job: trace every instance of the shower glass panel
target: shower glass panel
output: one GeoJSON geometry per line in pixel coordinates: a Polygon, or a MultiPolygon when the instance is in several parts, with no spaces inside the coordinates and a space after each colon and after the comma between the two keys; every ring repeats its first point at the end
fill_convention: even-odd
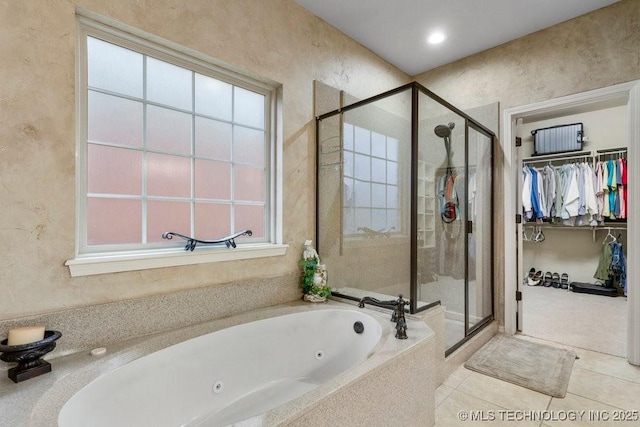
{"type": "Polygon", "coordinates": [[[445,306],[445,335],[446,355],[453,351],[493,319],[492,228],[492,149],[495,135],[478,122],[415,82],[365,100],[356,102],[320,116],[316,120],[317,144],[317,246],[319,254],[329,273],[329,283],[335,295],[356,301],[365,296],[386,300],[396,299],[399,293],[410,300],[409,310],[412,314],[438,304],[445,306]]]}
{"type": "Polygon", "coordinates": [[[368,295],[384,300],[396,299],[399,294],[410,296],[410,265],[411,255],[410,232],[411,140],[411,89],[400,92],[319,122],[318,209],[318,243],[323,263],[330,267],[331,285],[335,292],[357,298],[368,295]]]}
{"type": "Polygon", "coordinates": [[[425,211],[419,210],[417,265],[418,269],[418,295],[420,299],[431,300],[438,300],[446,307],[445,320],[445,347],[449,348],[466,337],[465,320],[465,242],[466,238],[465,231],[466,206],[464,202],[466,193],[465,166],[465,118],[425,94],[420,93],[419,102],[419,164],[424,163],[427,173],[425,177],[426,190],[425,211]],[[420,216],[424,213],[425,217],[425,231],[421,232],[420,216]],[[425,244],[420,245],[423,232],[425,244]]]}

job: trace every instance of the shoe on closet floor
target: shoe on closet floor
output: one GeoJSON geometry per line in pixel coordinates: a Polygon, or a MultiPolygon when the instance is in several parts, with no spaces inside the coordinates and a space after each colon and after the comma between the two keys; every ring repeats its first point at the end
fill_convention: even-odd
{"type": "Polygon", "coordinates": [[[528,278],[528,285],[531,286],[539,286],[542,280],[542,271],[537,271],[533,276],[528,278]]]}
{"type": "Polygon", "coordinates": [[[532,286],[531,283],[535,274],[536,269],[532,267],[529,271],[526,277],[524,278],[523,283],[525,285],[532,286]]]}
{"type": "Polygon", "coordinates": [[[558,273],[554,272],[552,275],[550,286],[552,286],[555,288],[559,288],[560,286],[560,276],[558,273]]]}
{"type": "Polygon", "coordinates": [[[543,278],[542,284],[544,287],[548,287],[551,286],[552,274],[551,272],[546,272],[544,275],[544,280],[543,278]]]}
{"type": "Polygon", "coordinates": [[[532,267],[529,271],[528,276],[526,277],[533,279],[534,276],[536,271],[535,268],[532,267]]]}
{"type": "Polygon", "coordinates": [[[567,273],[563,273],[560,279],[560,288],[565,290],[569,288],[569,277],[567,273]]]}

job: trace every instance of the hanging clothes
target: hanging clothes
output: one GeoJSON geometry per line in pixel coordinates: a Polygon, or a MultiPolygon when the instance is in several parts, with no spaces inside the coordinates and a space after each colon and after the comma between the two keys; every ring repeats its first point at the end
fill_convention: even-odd
{"type": "Polygon", "coordinates": [[[597,205],[596,224],[601,225],[608,219],[613,219],[618,220],[627,218],[629,214],[627,208],[627,196],[628,192],[625,184],[627,177],[627,166],[626,159],[623,158],[619,159],[614,159],[598,161],[595,167],[595,171],[596,177],[594,181],[597,205]]]}
{"type": "Polygon", "coordinates": [[[563,199],[564,203],[561,215],[564,223],[568,225],[572,225],[569,221],[572,217],[576,217],[578,215],[580,204],[578,182],[576,171],[573,165],[567,164],[562,166],[562,172],[561,176],[563,180],[563,199]]]}
{"type": "Polygon", "coordinates": [[[627,191],[625,184],[627,177],[626,159],[598,161],[595,165],[585,162],[564,164],[556,167],[548,165],[538,169],[526,164],[522,170],[522,196],[523,216],[528,221],[544,220],[571,226],[594,226],[603,225],[605,219],[624,219],[628,217],[627,191]]]}
{"type": "Polygon", "coordinates": [[[596,194],[596,190],[594,186],[596,178],[595,172],[586,162],[583,166],[584,179],[585,183],[586,207],[586,217],[585,221],[591,226],[597,226],[598,204],[596,194]]]}
{"type": "Polygon", "coordinates": [[[561,171],[559,168],[555,168],[555,176],[556,186],[555,184],[556,192],[554,204],[555,212],[551,220],[555,223],[561,222],[562,217],[561,214],[563,209],[564,203],[562,196],[562,182],[561,171]]]}
{"type": "Polygon", "coordinates": [[[523,214],[526,220],[530,220],[533,218],[532,195],[532,176],[530,168],[528,166],[524,166],[522,172],[522,198],[523,214]]]}
{"type": "Polygon", "coordinates": [[[611,245],[612,255],[611,266],[611,270],[614,281],[621,288],[624,295],[628,294],[627,293],[626,272],[626,262],[625,257],[623,252],[622,243],[613,242],[609,245],[611,245]]]}
{"type": "Polygon", "coordinates": [[[543,168],[542,172],[543,188],[543,192],[545,200],[545,218],[552,218],[555,214],[555,199],[556,189],[555,172],[554,168],[548,165],[543,168]]]}
{"type": "MultiPolygon", "coordinates": [[[[608,173],[607,183],[609,190],[609,207],[610,211],[609,218],[612,219],[616,219],[615,211],[616,211],[617,180],[616,163],[614,160],[607,161],[608,173]]],[[[619,213],[619,207],[618,210],[619,213]]]]}
{"type": "Polygon", "coordinates": [[[603,199],[603,206],[601,214],[603,218],[608,218],[610,215],[610,201],[609,194],[610,188],[608,184],[609,171],[608,168],[608,162],[602,162],[602,177],[603,199]]]}
{"type": "Polygon", "coordinates": [[[611,269],[612,257],[612,248],[610,244],[602,244],[602,251],[599,260],[598,266],[594,275],[594,278],[604,281],[608,280],[612,273],[611,269]]]}
{"type": "Polygon", "coordinates": [[[603,171],[602,162],[598,161],[596,165],[594,187],[595,185],[595,193],[596,197],[597,207],[596,221],[599,223],[603,221],[603,217],[602,215],[604,204],[603,178],[602,177],[603,171]]]}
{"type": "Polygon", "coordinates": [[[543,213],[541,207],[541,181],[538,180],[538,171],[534,168],[530,168],[531,174],[531,198],[533,214],[533,219],[539,219],[543,218],[543,213]]]}
{"type": "Polygon", "coordinates": [[[625,182],[626,172],[626,159],[618,159],[618,182],[619,204],[619,212],[618,219],[627,219],[626,208],[626,186],[625,182]]]}

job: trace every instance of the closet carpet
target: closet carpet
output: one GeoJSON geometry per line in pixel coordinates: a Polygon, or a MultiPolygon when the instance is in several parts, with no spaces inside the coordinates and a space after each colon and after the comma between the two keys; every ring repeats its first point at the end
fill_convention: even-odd
{"type": "Polygon", "coordinates": [[[627,345],[627,301],[625,297],[608,297],[596,295],[576,293],[570,291],[548,287],[537,286],[533,287],[522,286],[524,311],[524,321],[522,331],[524,335],[594,351],[617,356],[626,357],[627,345]]]}

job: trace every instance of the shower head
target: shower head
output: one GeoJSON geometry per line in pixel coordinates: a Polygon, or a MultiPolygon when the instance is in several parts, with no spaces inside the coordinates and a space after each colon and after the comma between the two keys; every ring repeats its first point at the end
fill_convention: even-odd
{"type": "Polygon", "coordinates": [[[455,126],[455,122],[451,122],[447,124],[449,125],[438,125],[434,128],[434,132],[437,136],[442,138],[446,138],[450,137],[451,133],[451,131],[455,126]]]}

